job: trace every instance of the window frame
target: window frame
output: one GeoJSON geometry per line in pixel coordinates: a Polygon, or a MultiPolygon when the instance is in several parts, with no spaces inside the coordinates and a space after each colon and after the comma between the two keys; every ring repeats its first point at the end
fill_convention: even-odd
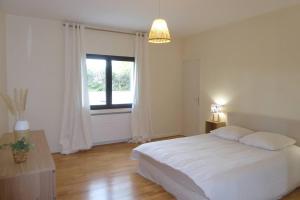
{"type": "Polygon", "coordinates": [[[86,54],[86,59],[101,59],[106,60],[106,105],[91,105],[90,108],[92,110],[96,110],[113,109],[128,108],[132,108],[132,104],[112,104],[112,61],[128,61],[135,62],[135,58],[134,57],[120,56],[105,55],[93,54],[88,54],[90,53],[86,54]]]}

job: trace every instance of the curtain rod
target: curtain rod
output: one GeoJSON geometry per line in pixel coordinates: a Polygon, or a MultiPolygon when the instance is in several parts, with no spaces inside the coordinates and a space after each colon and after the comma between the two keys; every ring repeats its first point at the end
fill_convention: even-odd
{"type": "MultiPolygon", "coordinates": [[[[115,30],[104,29],[102,28],[90,26],[85,26],[86,29],[100,31],[115,33],[123,34],[132,35],[136,35],[136,33],[132,32],[119,31],[115,30]]],[[[69,24],[69,27],[73,27],[73,25],[71,24],[69,24]]],[[[66,26],[66,23],[63,23],[63,26],[66,26]]],[[[142,33],[143,35],[146,33],[142,33]]]]}

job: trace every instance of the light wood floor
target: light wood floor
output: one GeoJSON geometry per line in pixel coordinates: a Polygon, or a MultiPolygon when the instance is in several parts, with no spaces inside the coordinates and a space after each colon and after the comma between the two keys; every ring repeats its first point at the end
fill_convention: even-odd
{"type": "MultiPolygon", "coordinates": [[[[136,161],[130,160],[130,156],[131,150],[137,145],[125,143],[119,143],[94,147],[92,150],[82,152],[67,156],[56,154],[54,155],[57,171],[57,200],[174,200],[175,198],[165,191],[159,186],[143,178],[136,173],[136,161]]],[[[283,199],[285,200],[300,200],[300,188],[283,199]]]]}

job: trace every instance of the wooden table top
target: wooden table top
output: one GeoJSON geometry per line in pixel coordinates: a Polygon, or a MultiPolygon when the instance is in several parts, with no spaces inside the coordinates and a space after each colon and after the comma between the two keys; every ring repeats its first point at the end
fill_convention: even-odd
{"type": "MultiPolygon", "coordinates": [[[[14,161],[12,153],[10,148],[0,149],[0,180],[12,177],[25,175],[33,173],[36,173],[44,171],[55,170],[55,165],[51,154],[48,145],[47,141],[45,137],[44,131],[40,130],[38,131],[31,131],[30,141],[34,144],[34,148],[29,151],[27,161],[23,163],[17,164],[14,161]]],[[[14,136],[11,132],[3,135],[0,139],[0,144],[10,143],[14,141],[14,136]]]]}

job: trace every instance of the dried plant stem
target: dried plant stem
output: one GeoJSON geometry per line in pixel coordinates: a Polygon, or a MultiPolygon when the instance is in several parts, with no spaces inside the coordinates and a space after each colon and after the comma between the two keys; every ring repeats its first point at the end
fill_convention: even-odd
{"type": "Polygon", "coordinates": [[[0,94],[2,98],[5,103],[7,108],[12,115],[15,116],[16,116],[16,112],[15,107],[13,104],[13,101],[12,100],[8,95],[0,94]]]}
{"type": "Polygon", "coordinates": [[[25,91],[23,99],[23,109],[25,113],[27,101],[28,92],[28,89],[25,89],[25,91]]]}
{"type": "Polygon", "coordinates": [[[26,106],[28,93],[28,89],[14,89],[14,96],[13,100],[10,96],[4,94],[0,94],[0,95],[4,102],[7,108],[13,117],[14,117],[18,120],[22,119],[25,111],[26,110],[26,106]]]}

